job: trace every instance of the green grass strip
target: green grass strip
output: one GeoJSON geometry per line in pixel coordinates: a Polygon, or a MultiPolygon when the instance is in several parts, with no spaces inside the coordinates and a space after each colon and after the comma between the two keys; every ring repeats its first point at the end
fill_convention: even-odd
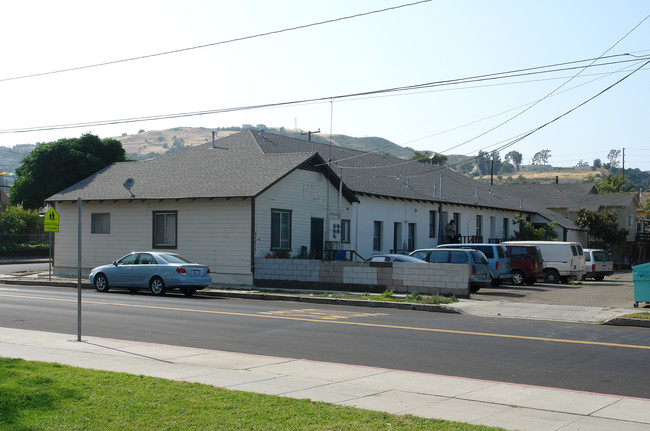
{"type": "Polygon", "coordinates": [[[20,431],[37,430],[270,430],[424,430],[456,431],[496,430],[496,428],[422,418],[409,415],[395,415],[323,403],[223,389],[203,384],[172,381],[158,378],[84,369],[57,364],[0,358],[0,430],[20,431]]]}

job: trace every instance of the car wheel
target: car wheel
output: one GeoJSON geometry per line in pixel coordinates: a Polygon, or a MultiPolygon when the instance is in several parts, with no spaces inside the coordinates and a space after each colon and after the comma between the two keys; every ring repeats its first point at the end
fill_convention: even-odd
{"type": "Polygon", "coordinates": [[[517,286],[521,286],[525,284],[526,278],[524,272],[520,270],[516,270],[512,272],[512,283],[517,286]]]}
{"type": "Polygon", "coordinates": [[[480,286],[470,286],[470,292],[475,293],[479,291],[480,290],[480,286]]]}
{"type": "Polygon", "coordinates": [[[553,269],[552,269],[545,273],[545,282],[548,283],[555,284],[559,283],[560,279],[560,276],[557,270],[553,269]]]}
{"type": "Polygon", "coordinates": [[[197,289],[193,288],[182,288],[181,290],[186,297],[190,297],[194,295],[196,293],[197,289]]]}
{"type": "Polygon", "coordinates": [[[501,284],[501,280],[497,278],[498,279],[496,279],[491,276],[491,285],[497,287],[495,286],[499,286],[501,284]]]}
{"type": "Polygon", "coordinates": [[[570,279],[569,278],[568,276],[564,276],[560,277],[560,282],[563,284],[568,284],[570,279]]]}
{"type": "Polygon", "coordinates": [[[596,275],[598,276],[594,276],[594,279],[597,281],[602,281],[604,278],[604,276],[600,275],[596,275]]]}
{"type": "Polygon", "coordinates": [[[104,273],[100,273],[95,276],[94,281],[94,285],[97,291],[100,292],[108,292],[109,288],[109,286],[107,278],[104,273]]]}
{"type": "Polygon", "coordinates": [[[155,277],[153,278],[152,278],[149,285],[151,290],[152,294],[159,296],[164,295],[166,291],[165,285],[163,281],[160,277],[155,277]]]}

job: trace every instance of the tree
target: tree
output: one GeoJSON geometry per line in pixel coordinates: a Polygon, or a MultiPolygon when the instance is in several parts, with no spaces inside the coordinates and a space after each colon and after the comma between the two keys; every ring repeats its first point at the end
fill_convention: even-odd
{"type": "Polygon", "coordinates": [[[420,162],[425,164],[429,164],[443,166],[447,161],[447,156],[438,153],[434,153],[427,151],[421,152],[415,151],[413,156],[409,159],[411,160],[420,162]]]}
{"type": "Polygon", "coordinates": [[[511,151],[505,155],[505,161],[509,163],[514,166],[517,170],[519,170],[523,157],[523,155],[515,150],[514,150],[512,151],[511,151]]]}
{"type": "Polygon", "coordinates": [[[598,158],[593,161],[593,167],[597,169],[601,167],[602,165],[602,161],[598,158]]]}
{"type": "Polygon", "coordinates": [[[536,153],[535,153],[532,160],[532,164],[535,165],[544,165],[548,164],[548,160],[550,156],[550,150],[542,150],[536,153]]]}
{"type": "Polygon", "coordinates": [[[16,170],[17,178],[11,190],[10,199],[10,204],[19,205],[27,209],[38,209],[43,207],[45,199],[56,193],[61,191],[115,162],[127,160],[121,143],[114,139],[103,139],[91,134],[84,134],[79,138],[63,139],[53,142],[40,145],[24,158],[21,164],[16,170]]]}
{"type": "Polygon", "coordinates": [[[38,233],[43,223],[38,211],[32,210],[27,210],[17,206],[9,206],[4,213],[0,213],[0,235],[29,234],[38,233]]]}
{"type": "Polygon", "coordinates": [[[625,183],[628,181],[623,179],[622,175],[618,176],[612,173],[608,175],[597,180],[591,176],[589,178],[589,182],[593,182],[596,186],[600,194],[601,193],[612,193],[629,192],[637,186],[633,185],[627,186],[625,183]]]}
{"type": "Polygon", "coordinates": [[[619,167],[619,163],[618,158],[620,157],[621,151],[621,150],[612,149],[608,154],[607,159],[608,157],[610,168],[615,168],[619,167]]]}
{"type": "Polygon", "coordinates": [[[588,233],[591,238],[597,240],[601,240],[609,244],[615,244],[620,243],[626,240],[628,234],[627,230],[618,227],[618,218],[621,212],[611,209],[604,209],[598,212],[589,210],[584,208],[581,208],[576,211],[576,225],[588,229],[588,233]]]}
{"type": "Polygon", "coordinates": [[[429,160],[429,155],[427,151],[421,152],[415,151],[414,154],[409,160],[421,162],[421,163],[428,164],[430,159],[429,160]]]}
{"type": "Polygon", "coordinates": [[[477,167],[481,175],[485,175],[490,172],[490,162],[489,153],[486,152],[481,150],[478,154],[477,159],[477,167]]]}
{"type": "Polygon", "coordinates": [[[433,154],[430,159],[430,163],[433,165],[444,166],[449,158],[445,155],[444,155],[437,153],[433,153],[433,154]]]}
{"type": "Polygon", "coordinates": [[[515,168],[512,164],[508,162],[504,162],[501,166],[500,172],[503,173],[510,173],[514,172],[515,168]]]}
{"type": "Polygon", "coordinates": [[[580,159],[576,166],[577,169],[585,169],[589,168],[589,164],[581,159],[580,159]]]}
{"type": "Polygon", "coordinates": [[[558,223],[554,222],[547,224],[542,227],[536,228],[528,221],[522,218],[520,214],[516,214],[513,224],[518,225],[518,229],[514,233],[511,240],[552,240],[557,239],[558,233],[554,230],[558,223]]]}

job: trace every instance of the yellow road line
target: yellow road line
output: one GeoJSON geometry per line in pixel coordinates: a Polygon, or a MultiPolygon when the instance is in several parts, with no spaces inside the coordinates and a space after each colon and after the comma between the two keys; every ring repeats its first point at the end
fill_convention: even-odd
{"type": "MultiPolygon", "coordinates": [[[[383,324],[330,320],[276,315],[232,312],[172,307],[120,303],[83,300],[83,304],[106,305],[146,309],[187,312],[221,315],[297,321],[367,327],[404,330],[413,331],[477,336],[538,341],[561,343],[625,348],[650,350],[650,346],[603,342],[552,338],[481,332],[417,327],[383,324]]],[[[48,298],[33,296],[5,294],[0,293],[0,297],[7,297],[76,303],[76,299],[66,299],[48,298]]]]}

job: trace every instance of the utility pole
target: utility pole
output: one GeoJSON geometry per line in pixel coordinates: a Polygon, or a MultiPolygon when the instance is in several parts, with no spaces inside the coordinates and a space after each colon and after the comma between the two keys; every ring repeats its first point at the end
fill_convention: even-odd
{"type": "Polygon", "coordinates": [[[316,133],[320,133],[320,128],[316,131],[301,132],[301,135],[303,135],[307,134],[308,136],[308,141],[311,141],[311,135],[316,133]]]}

